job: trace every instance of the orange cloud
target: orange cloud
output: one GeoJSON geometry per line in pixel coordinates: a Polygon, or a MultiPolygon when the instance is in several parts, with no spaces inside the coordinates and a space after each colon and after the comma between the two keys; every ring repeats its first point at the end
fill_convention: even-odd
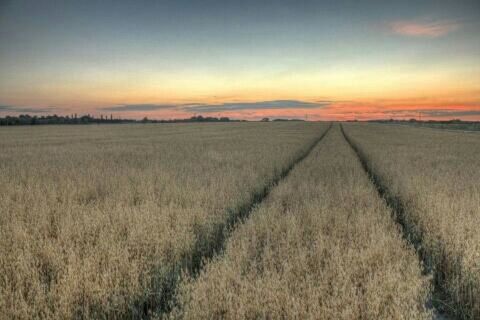
{"type": "Polygon", "coordinates": [[[380,100],[358,101],[349,101],[334,103],[319,111],[318,115],[320,119],[329,120],[353,120],[390,119],[409,119],[411,118],[427,120],[433,119],[440,120],[460,119],[477,121],[480,120],[480,102],[476,101],[441,101],[433,99],[423,98],[418,99],[402,99],[380,100]]]}
{"type": "Polygon", "coordinates": [[[432,21],[427,22],[427,21],[401,20],[392,22],[388,25],[390,29],[393,33],[406,36],[421,37],[439,37],[445,35],[454,31],[458,29],[459,25],[457,22],[448,20],[432,21]]]}

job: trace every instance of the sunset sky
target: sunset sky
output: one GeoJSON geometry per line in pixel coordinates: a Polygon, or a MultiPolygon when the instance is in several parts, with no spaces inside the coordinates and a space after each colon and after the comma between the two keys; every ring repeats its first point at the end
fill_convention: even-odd
{"type": "Polygon", "coordinates": [[[310,120],[403,118],[480,120],[480,1],[440,1],[234,1],[84,1],[0,0],[0,116],[28,113],[35,115],[85,113],[137,118],[146,117],[159,119],[182,118],[194,115],[223,116],[246,119],[273,118],[306,118],[310,120]]]}

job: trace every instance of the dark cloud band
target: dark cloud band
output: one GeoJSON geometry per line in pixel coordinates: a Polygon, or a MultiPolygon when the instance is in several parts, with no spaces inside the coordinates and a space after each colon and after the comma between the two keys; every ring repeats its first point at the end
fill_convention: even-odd
{"type": "Polygon", "coordinates": [[[6,112],[27,113],[47,113],[52,112],[59,109],[55,107],[38,108],[32,107],[20,107],[5,105],[0,105],[0,112],[6,112]]]}
{"type": "Polygon", "coordinates": [[[123,104],[125,105],[121,105],[101,108],[101,110],[113,112],[119,112],[140,111],[151,111],[165,109],[173,109],[177,107],[176,105],[162,104],[123,104]]]}
{"type": "Polygon", "coordinates": [[[273,109],[312,109],[324,107],[330,104],[330,101],[326,101],[308,102],[296,100],[273,100],[271,101],[247,102],[236,102],[217,104],[192,103],[175,105],[173,104],[127,104],[115,106],[99,108],[104,111],[117,112],[146,111],[150,111],[170,109],[178,109],[183,111],[201,113],[223,112],[230,111],[252,110],[273,109]]]}
{"type": "Polygon", "coordinates": [[[248,102],[240,102],[216,104],[190,104],[182,106],[184,110],[192,112],[202,112],[206,113],[213,112],[239,111],[246,110],[282,109],[314,109],[328,106],[332,102],[328,101],[309,102],[294,100],[274,100],[270,101],[248,102]]]}

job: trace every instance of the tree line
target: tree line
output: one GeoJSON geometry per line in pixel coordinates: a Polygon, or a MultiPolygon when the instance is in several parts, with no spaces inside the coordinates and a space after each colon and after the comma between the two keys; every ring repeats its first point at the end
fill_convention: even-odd
{"type": "Polygon", "coordinates": [[[106,116],[101,115],[100,117],[87,114],[88,115],[77,116],[77,114],[63,116],[62,115],[32,116],[28,114],[22,114],[18,116],[10,116],[0,117],[0,126],[29,125],[61,124],[92,124],[115,123],[173,123],[196,122],[222,122],[241,121],[239,120],[232,120],[227,117],[212,117],[194,116],[184,119],[172,119],[164,120],[149,119],[146,117],[140,120],[119,118],[112,115],[106,116]]]}

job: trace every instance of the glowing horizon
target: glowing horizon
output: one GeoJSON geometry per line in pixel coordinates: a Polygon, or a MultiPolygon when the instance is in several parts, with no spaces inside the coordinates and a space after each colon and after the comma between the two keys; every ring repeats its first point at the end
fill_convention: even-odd
{"type": "Polygon", "coordinates": [[[226,116],[237,119],[284,118],[307,118],[311,120],[359,120],[387,118],[406,119],[412,118],[480,120],[480,4],[476,1],[425,1],[413,6],[404,3],[388,4],[371,0],[362,4],[346,1],[335,3],[279,1],[249,2],[209,1],[203,4],[186,1],[144,1],[141,5],[134,1],[65,3],[25,1],[0,4],[0,42],[9,44],[0,47],[0,115],[28,113],[33,114],[112,114],[127,118],[148,118],[165,119],[189,117],[197,113],[206,116],[226,116]]]}

